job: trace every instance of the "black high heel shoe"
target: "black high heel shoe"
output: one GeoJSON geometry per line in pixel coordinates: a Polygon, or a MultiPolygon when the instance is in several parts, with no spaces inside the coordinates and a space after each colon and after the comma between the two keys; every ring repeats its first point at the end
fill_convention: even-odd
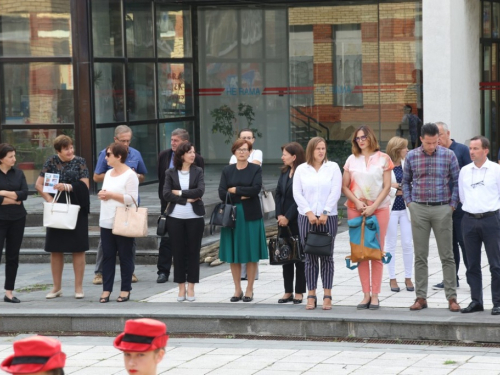
{"type": "Polygon", "coordinates": [[[129,301],[131,293],[130,291],[126,297],[120,296],[117,298],[117,302],[124,302],[129,301]]]}
{"type": "Polygon", "coordinates": [[[108,303],[110,298],[111,292],[107,297],[103,297],[101,296],[99,300],[100,303],[108,303]]]}
{"type": "Polygon", "coordinates": [[[294,301],[293,294],[291,295],[289,296],[291,297],[279,299],[278,302],[280,304],[289,302],[293,302],[294,301]]]}

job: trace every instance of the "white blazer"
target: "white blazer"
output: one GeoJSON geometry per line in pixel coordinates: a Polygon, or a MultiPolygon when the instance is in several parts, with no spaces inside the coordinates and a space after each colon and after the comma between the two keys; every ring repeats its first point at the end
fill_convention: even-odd
{"type": "MultiPolygon", "coordinates": [[[[390,200],[390,211],[392,211],[392,207],[394,203],[396,197],[397,189],[391,186],[390,193],[389,192],[390,200]]],[[[397,183],[397,180],[393,170],[392,172],[391,170],[391,184],[393,183],[397,183]]],[[[406,210],[408,218],[411,221],[410,213],[408,207],[406,207],[406,210]]],[[[401,162],[402,169],[404,170],[404,159],[402,159],[401,162]]]]}

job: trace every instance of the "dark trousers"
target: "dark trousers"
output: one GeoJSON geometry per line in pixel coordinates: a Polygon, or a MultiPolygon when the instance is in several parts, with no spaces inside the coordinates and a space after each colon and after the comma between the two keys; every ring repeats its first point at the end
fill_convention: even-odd
{"type": "Polygon", "coordinates": [[[283,273],[285,293],[293,293],[294,287],[293,289],[294,273],[295,275],[295,293],[301,294],[306,292],[305,266],[305,262],[297,262],[283,265],[283,273]],[[295,267],[295,272],[293,271],[295,267]]]}
{"type": "Polygon", "coordinates": [[[199,263],[200,256],[201,242],[203,235],[205,222],[203,218],[185,219],[179,219],[168,216],[166,224],[171,246],[173,251],[174,265],[174,283],[199,283],[200,268],[199,263]]]}
{"type": "Polygon", "coordinates": [[[464,212],[462,209],[462,205],[463,204],[459,203],[456,210],[453,213],[452,219],[453,223],[453,251],[456,268],[457,276],[458,281],[458,274],[460,263],[461,256],[460,250],[461,248],[463,262],[467,270],[468,265],[465,247],[462,230],[462,220],[464,216],[464,212]]]}
{"type": "Polygon", "coordinates": [[[481,256],[481,251],[482,243],[484,243],[485,249],[489,264],[491,276],[491,284],[492,302],[495,307],[500,307],[500,214],[478,219],[471,217],[466,213],[462,221],[462,227],[468,263],[467,273],[467,280],[471,289],[471,297],[472,301],[483,304],[482,285],[481,256]]]}
{"type": "Polygon", "coordinates": [[[103,251],[102,273],[103,279],[103,291],[107,291],[112,292],[114,283],[116,264],[116,254],[118,254],[120,261],[121,285],[121,291],[132,291],[131,281],[134,270],[134,255],[133,248],[134,238],[125,237],[112,234],[112,229],[101,228],[101,239],[103,251]]]}
{"type": "MultiPolygon", "coordinates": [[[[19,262],[19,253],[24,233],[26,217],[16,220],[0,220],[0,244],[2,251],[5,242],[5,273],[6,277],[4,287],[5,290],[14,290],[19,262]]],[[[0,260],[1,258],[1,250],[0,252],[0,260]]]]}
{"type": "Polygon", "coordinates": [[[170,275],[170,273],[172,262],[172,251],[170,237],[166,236],[165,237],[161,237],[159,247],[159,252],[157,264],[157,269],[158,269],[157,273],[158,275],[162,273],[168,276],[170,275]]]}

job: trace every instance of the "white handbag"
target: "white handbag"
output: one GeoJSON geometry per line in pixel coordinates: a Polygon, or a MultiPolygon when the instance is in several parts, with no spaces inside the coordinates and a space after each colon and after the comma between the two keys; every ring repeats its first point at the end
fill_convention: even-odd
{"type": "Polygon", "coordinates": [[[134,205],[122,207],[116,207],[115,216],[113,224],[112,234],[127,237],[146,237],[148,234],[148,208],[143,208],[138,206],[134,198],[132,198],[134,205]]]}
{"type": "Polygon", "coordinates": [[[270,191],[266,191],[264,187],[262,187],[261,198],[262,202],[263,210],[264,213],[268,213],[274,211],[275,211],[275,202],[272,194],[270,191]]]}
{"type": "Polygon", "coordinates": [[[75,229],[80,209],[80,205],[71,205],[70,196],[66,191],[66,203],[57,203],[57,201],[61,195],[61,190],[55,196],[52,202],[43,202],[44,207],[43,216],[43,225],[44,227],[60,229],[71,230],[75,229]]]}

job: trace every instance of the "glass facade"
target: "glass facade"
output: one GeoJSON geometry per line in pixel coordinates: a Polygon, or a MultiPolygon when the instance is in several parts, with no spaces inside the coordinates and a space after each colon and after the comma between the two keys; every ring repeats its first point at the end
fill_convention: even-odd
{"type": "MultiPolygon", "coordinates": [[[[251,127],[257,135],[255,147],[263,151],[265,164],[280,163],[281,145],[292,140],[305,144],[313,135],[327,138],[330,150],[339,163],[350,150],[347,142],[358,125],[367,124],[375,130],[383,146],[395,134],[409,138],[408,111],[423,119],[422,58],[422,1],[381,2],[358,0],[345,5],[338,1],[323,1],[320,6],[306,2],[268,6],[264,4],[238,5],[232,2],[213,7],[191,1],[186,5],[159,0],[40,0],[34,5],[14,0],[0,0],[0,121],[2,141],[12,142],[22,149],[24,167],[38,165],[38,154],[52,152],[51,140],[61,132],[81,137],[89,168],[93,169],[98,153],[113,140],[114,127],[125,123],[133,129],[132,147],[141,151],[149,171],[145,182],[156,181],[156,157],[158,152],[170,146],[170,132],[177,127],[187,128],[208,165],[226,165],[230,156],[230,146],[239,129],[251,127]],[[73,72],[74,66],[89,66],[87,82],[73,72]],[[71,27],[82,27],[81,11],[88,13],[90,21],[86,32],[71,27]],[[74,38],[87,38],[90,50],[73,49],[73,45],[83,45],[74,38]],[[220,114],[224,114],[229,132],[221,133],[220,114]],[[87,125],[81,115],[87,111],[90,117],[87,125]],[[90,61],[90,64],[78,65],[78,61],[90,61]],[[88,110],[81,107],[90,102],[88,110]]],[[[485,9],[484,33],[497,39],[500,2],[493,1],[485,9]]],[[[491,61],[496,52],[490,46],[483,59],[491,61]]]]}
{"type": "Polygon", "coordinates": [[[480,86],[482,93],[482,134],[490,140],[491,144],[491,149],[489,155],[494,161],[498,159],[500,143],[500,133],[498,130],[500,127],[497,114],[499,109],[500,82],[499,77],[500,36],[499,32],[500,28],[500,1],[482,1],[482,76],[480,86]]]}

